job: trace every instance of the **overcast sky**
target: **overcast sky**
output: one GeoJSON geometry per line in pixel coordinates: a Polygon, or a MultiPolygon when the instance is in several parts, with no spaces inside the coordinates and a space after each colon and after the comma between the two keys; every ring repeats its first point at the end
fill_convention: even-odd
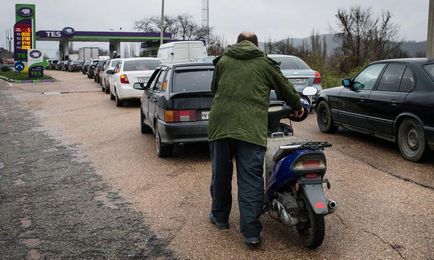
{"type": "MultiPolygon", "coordinates": [[[[336,25],[337,21],[335,15],[338,8],[347,8],[358,5],[364,8],[370,8],[379,15],[383,9],[391,12],[393,22],[400,27],[400,40],[411,40],[422,41],[427,39],[428,0],[296,0],[209,0],[210,26],[214,28],[214,33],[224,37],[228,43],[233,43],[240,32],[246,30],[255,32],[258,36],[260,41],[267,39],[278,40],[288,37],[300,38],[309,36],[314,29],[321,34],[330,32],[336,25]]],[[[112,29],[117,30],[122,26],[122,31],[132,31],[134,22],[144,17],[159,16],[161,11],[161,0],[34,0],[20,1],[10,0],[0,0],[0,47],[6,46],[5,32],[8,28],[12,28],[15,22],[14,7],[16,3],[29,3],[36,4],[36,30],[60,30],[66,26],[70,26],[79,31],[96,30],[104,31],[112,29]]],[[[201,24],[201,16],[202,0],[165,0],[165,11],[166,15],[191,14],[196,23],[201,24]]],[[[41,44],[47,48],[53,48],[54,44],[41,44]]]]}

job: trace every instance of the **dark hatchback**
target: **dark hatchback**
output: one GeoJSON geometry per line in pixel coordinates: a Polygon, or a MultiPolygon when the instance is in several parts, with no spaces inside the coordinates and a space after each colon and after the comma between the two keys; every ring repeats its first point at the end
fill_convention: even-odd
{"type": "Polygon", "coordinates": [[[138,83],[134,84],[134,88],[139,89],[144,89],[144,93],[141,99],[141,112],[140,123],[142,133],[155,133],[156,149],[158,157],[166,157],[172,155],[173,145],[177,144],[186,143],[207,142],[208,118],[209,113],[212,102],[211,87],[212,78],[214,70],[214,66],[209,63],[186,63],[184,64],[161,65],[157,68],[145,86],[143,86],[138,83]]]}
{"type": "Polygon", "coordinates": [[[344,87],[336,87],[321,91],[316,105],[318,126],[323,133],[334,133],[338,127],[342,127],[375,136],[398,143],[401,154],[406,159],[412,161],[418,161],[423,158],[429,148],[434,150],[434,60],[423,58],[416,58],[412,59],[404,59],[384,60],[371,63],[352,79],[346,79],[342,81],[344,87]]]}

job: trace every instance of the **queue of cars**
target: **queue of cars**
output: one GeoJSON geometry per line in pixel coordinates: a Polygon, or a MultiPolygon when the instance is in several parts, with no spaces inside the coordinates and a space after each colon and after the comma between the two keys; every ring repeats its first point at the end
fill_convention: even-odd
{"type": "MultiPolygon", "coordinates": [[[[311,69],[304,61],[295,56],[270,54],[269,57],[280,63],[282,72],[300,93],[308,86],[315,87],[319,93],[310,97],[316,110],[318,127],[323,133],[334,133],[340,127],[371,135],[398,143],[399,150],[404,158],[411,161],[421,161],[430,149],[434,150],[434,117],[430,114],[434,109],[434,61],[426,59],[404,59],[384,60],[371,63],[353,78],[342,80],[343,86],[322,90],[320,73],[311,69]]],[[[116,106],[122,106],[127,99],[140,99],[140,127],[142,133],[154,133],[157,153],[160,157],[171,156],[173,147],[176,144],[206,141],[208,115],[212,101],[210,86],[213,72],[212,57],[203,56],[197,45],[186,46],[181,44],[164,44],[164,50],[179,51],[191,54],[201,54],[192,61],[190,56],[183,62],[172,64],[170,59],[174,60],[183,55],[159,53],[164,62],[157,58],[99,59],[84,61],[58,61],[50,65],[59,70],[76,71],[80,70],[90,78],[101,85],[101,90],[110,95],[110,99],[115,101],[116,106]]]]}
{"type": "Polygon", "coordinates": [[[156,152],[159,157],[166,157],[171,155],[175,145],[188,143],[207,142],[207,134],[208,116],[212,102],[212,98],[210,89],[214,68],[211,62],[187,62],[175,64],[163,64],[159,58],[142,57],[142,58],[121,58],[105,60],[93,60],[83,63],[82,67],[87,66],[87,70],[83,68],[89,78],[93,78],[95,82],[99,83],[102,91],[110,95],[110,99],[115,101],[117,107],[123,106],[125,101],[131,99],[141,99],[140,114],[140,127],[142,133],[154,133],[155,137],[156,152]]]}

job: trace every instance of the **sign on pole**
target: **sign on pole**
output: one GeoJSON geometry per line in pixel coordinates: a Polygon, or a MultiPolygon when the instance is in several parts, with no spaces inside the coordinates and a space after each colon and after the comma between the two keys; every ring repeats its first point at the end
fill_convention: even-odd
{"type": "Polygon", "coordinates": [[[25,64],[23,62],[19,61],[17,61],[14,66],[15,70],[19,72],[23,71],[25,66],[25,64]]]}
{"type": "Polygon", "coordinates": [[[14,26],[14,42],[15,60],[20,61],[27,62],[28,58],[27,54],[29,49],[35,48],[35,43],[36,39],[35,34],[35,5],[31,4],[16,4],[15,8],[16,16],[16,22],[14,26]]]}
{"type": "Polygon", "coordinates": [[[42,52],[36,49],[32,49],[28,50],[28,60],[29,74],[29,78],[39,78],[43,76],[43,57],[42,52]]]}

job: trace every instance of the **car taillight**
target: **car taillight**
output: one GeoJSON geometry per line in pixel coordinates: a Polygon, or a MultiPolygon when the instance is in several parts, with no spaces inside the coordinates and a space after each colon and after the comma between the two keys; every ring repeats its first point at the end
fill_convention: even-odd
{"type": "Polygon", "coordinates": [[[319,72],[315,71],[313,84],[320,84],[321,82],[321,74],[319,72]]]}
{"type": "Polygon", "coordinates": [[[307,160],[302,160],[298,162],[297,163],[294,167],[295,172],[296,171],[315,170],[322,170],[326,169],[326,165],[324,160],[320,159],[305,159],[307,160]]]}
{"type": "Polygon", "coordinates": [[[121,76],[120,74],[120,82],[124,84],[129,84],[129,82],[128,78],[126,74],[122,74],[121,76]]]}
{"type": "Polygon", "coordinates": [[[164,121],[167,122],[183,122],[196,121],[196,111],[194,110],[166,110],[164,113],[164,121]]]}

